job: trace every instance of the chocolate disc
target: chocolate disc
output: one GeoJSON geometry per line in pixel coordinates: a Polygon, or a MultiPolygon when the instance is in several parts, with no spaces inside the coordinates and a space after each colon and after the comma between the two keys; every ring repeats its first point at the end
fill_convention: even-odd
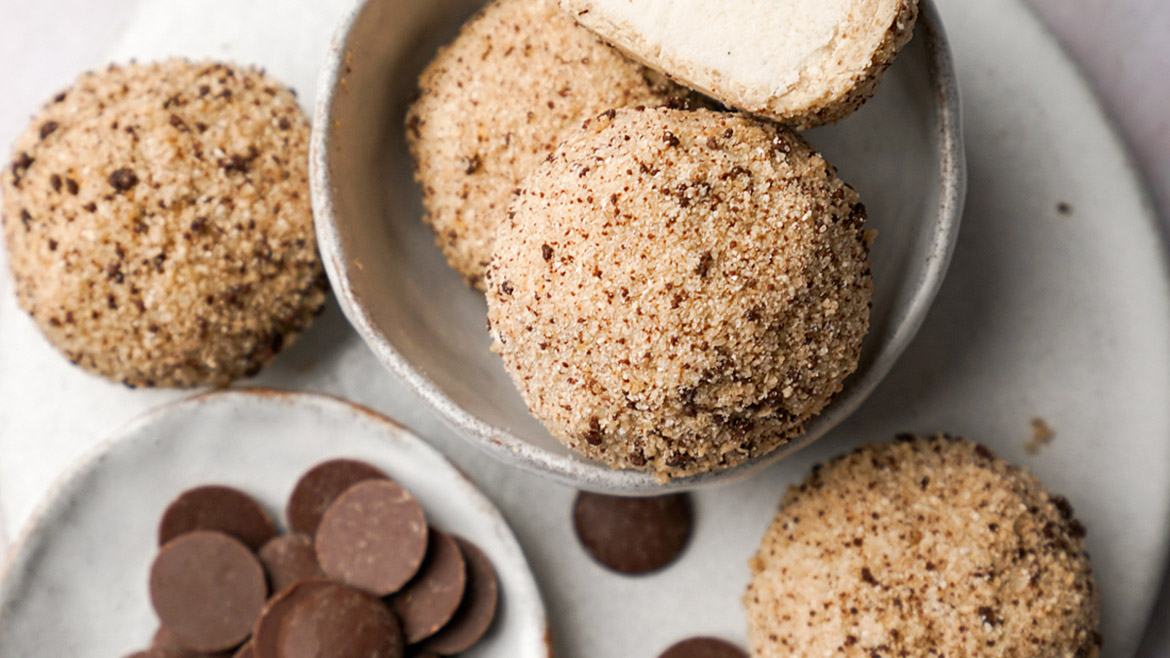
{"type": "Polygon", "coordinates": [[[272,538],[260,549],[258,556],[267,574],[271,592],[279,592],[302,580],[324,578],[324,573],[319,566],[312,540],[309,536],[299,533],[293,533],[272,538]]]}
{"type": "Polygon", "coordinates": [[[294,532],[298,532],[313,536],[324,512],[339,496],[355,484],[363,481],[389,479],[384,472],[364,462],[348,459],[336,459],[319,464],[308,471],[297,482],[290,497],[286,512],[290,529],[294,532]]]}
{"type": "Polygon", "coordinates": [[[302,580],[277,594],[269,600],[256,620],[250,642],[255,658],[280,658],[279,649],[279,639],[285,618],[297,603],[316,591],[337,585],[333,581],[318,579],[316,580],[302,580]]]}
{"type": "Polygon", "coordinates": [[[432,528],[429,533],[427,555],[418,573],[405,587],[391,598],[389,603],[399,617],[407,643],[412,644],[431,636],[450,620],[461,603],[467,580],[467,571],[464,558],[458,546],[452,538],[432,528]]]}
{"type": "Polygon", "coordinates": [[[450,655],[462,652],[470,648],[484,636],[490,627],[496,612],[498,601],[498,584],[496,574],[488,557],[476,546],[467,540],[457,536],[453,536],[466,562],[468,579],[462,603],[449,623],[421,644],[421,648],[442,655],[450,655]]]}
{"type": "Polygon", "coordinates": [[[405,644],[398,621],[383,601],[363,591],[334,582],[330,587],[320,587],[298,599],[284,616],[277,643],[278,658],[403,658],[405,644]]]}
{"type": "Polygon", "coordinates": [[[748,658],[747,653],[738,647],[720,639],[708,637],[697,637],[681,641],[673,645],[661,654],[658,658],[748,658]]]}
{"type": "Polygon", "coordinates": [[[211,653],[203,653],[185,648],[179,642],[165,627],[160,627],[152,639],[151,648],[160,650],[172,658],[229,658],[233,655],[231,651],[211,653]]]}
{"type": "Polygon", "coordinates": [[[391,480],[372,480],[357,484],[338,497],[322,517],[315,540],[319,564],[328,576],[378,596],[384,596],[396,592],[416,574],[426,554],[428,531],[423,511],[412,495],[391,480]]]}
{"type": "Polygon", "coordinates": [[[246,639],[257,616],[263,607],[267,594],[264,572],[257,558],[248,547],[238,540],[220,532],[200,530],[183,535],[167,543],[155,559],[150,572],[150,590],[152,603],[162,624],[181,646],[203,653],[222,651],[235,647],[246,639]]]}
{"type": "Polygon", "coordinates": [[[242,646],[239,649],[231,658],[255,658],[252,641],[250,640],[242,646]]]}
{"type": "Polygon", "coordinates": [[[663,568],[677,558],[685,547],[692,530],[692,505],[689,496],[681,494],[647,498],[629,498],[579,492],[574,505],[573,516],[576,533],[583,546],[602,565],[619,572],[632,575],[643,574],[663,568]]]}
{"type": "Polygon", "coordinates": [[[168,506],[163,515],[159,528],[159,546],[163,545],[177,537],[195,530],[215,530],[236,537],[254,551],[258,549],[278,532],[268,513],[252,498],[239,490],[224,486],[210,485],[196,488],[184,492],[168,506]]]}

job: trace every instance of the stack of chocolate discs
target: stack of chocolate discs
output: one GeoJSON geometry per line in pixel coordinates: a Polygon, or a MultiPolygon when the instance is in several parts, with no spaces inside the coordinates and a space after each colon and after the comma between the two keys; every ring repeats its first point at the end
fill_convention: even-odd
{"type": "Polygon", "coordinates": [[[290,533],[281,535],[265,509],[243,491],[213,484],[186,491],[167,507],[159,527],[160,550],[150,572],[150,596],[161,623],[150,648],[130,658],[234,657],[239,658],[393,658],[455,655],[470,648],[486,634],[494,618],[499,594],[495,572],[487,556],[471,542],[429,526],[417,500],[380,470],[362,461],[339,459],[322,463],[305,473],[296,484],[286,507],[290,533]]]}

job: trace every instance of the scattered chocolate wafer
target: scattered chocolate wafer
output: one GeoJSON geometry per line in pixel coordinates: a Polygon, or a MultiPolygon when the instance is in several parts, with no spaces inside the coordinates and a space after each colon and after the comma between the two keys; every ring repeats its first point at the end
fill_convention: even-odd
{"type": "Polygon", "coordinates": [[[331,586],[334,582],[324,579],[302,580],[273,596],[264,607],[254,624],[251,642],[255,658],[279,658],[278,648],[282,626],[286,616],[299,601],[315,591],[331,586]]]}
{"type": "Polygon", "coordinates": [[[290,530],[313,536],[326,509],[343,493],[351,487],[363,481],[388,479],[387,475],[379,469],[362,461],[350,459],[336,459],[321,463],[308,471],[298,480],[289,498],[286,513],[290,530]]]}
{"type": "Polygon", "coordinates": [[[248,547],[238,540],[221,532],[200,530],[182,535],[163,546],[151,567],[150,578],[151,600],[162,624],[181,646],[193,651],[208,653],[227,650],[241,644],[248,636],[253,623],[264,604],[267,594],[264,572],[257,558],[248,547]]]}
{"type": "Polygon", "coordinates": [[[416,574],[426,554],[428,531],[423,511],[413,496],[391,480],[371,480],[357,484],[338,497],[321,518],[316,535],[316,548],[320,565],[327,576],[379,596],[383,596],[396,592],[416,574]]]}
{"type": "Polygon", "coordinates": [[[660,654],[659,658],[748,658],[748,654],[738,647],[721,639],[710,637],[694,637],[679,642],[673,645],[660,654]]]}
{"type": "Polygon", "coordinates": [[[267,574],[270,590],[275,593],[280,592],[293,584],[302,580],[324,578],[325,574],[321,569],[317,559],[313,541],[309,536],[299,533],[276,536],[269,541],[258,551],[258,556],[267,574]]]}
{"type": "Polygon", "coordinates": [[[209,653],[193,651],[182,646],[177,638],[164,627],[160,627],[156,632],[152,640],[150,648],[161,650],[172,658],[229,658],[234,654],[230,651],[209,653]]]}
{"type": "Polygon", "coordinates": [[[684,549],[691,534],[693,517],[692,504],[689,495],[681,494],[643,498],[631,498],[579,492],[575,501],[573,512],[574,527],[579,540],[590,555],[603,565],[618,572],[633,575],[648,573],[662,568],[675,560],[684,549]]]}
{"type": "Polygon", "coordinates": [[[389,603],[400,619],[407,643],[414,644],[432,635],[449,622],[461,603],[467,582],[467,569],[461,549],[450,536],[431,527],[429,531],[427,555],[417,575],[400,591],[392,596],[389,603]]]}
{"type": "Polygon", "coordinates": [[[159,526],[158,539],[160,547],[175,538],[195,530],[212,530],[219,531],[237,538],[253,550],[257,550],[278,533],[270,516],[253,498],[234,488],[217,485],[207,485],[185,491],[166,508],[159,526]]]}
{"type": "Polygon", "coordinates": [[[329,583],[298,598],[283,617],[277,639],[277,655],[281,658],[403,658],[405,645],[399,622],[383,601],[361,590],[339,583],[329,583]]]}
{"type": "MultiPolygon", "coordinates": [[[[462,603],[449,623],[421,644],[422,649],[443,655],[450,655],[462,652],[472,647],[486,634],[495,616],[498,602],[498,584],[496,575],[490,560],[476,545],[461,537],[453,536],[465,560],[468,577],[462,603]]],[[[426,654],[419,654],[420,658],[426,654]]]]}

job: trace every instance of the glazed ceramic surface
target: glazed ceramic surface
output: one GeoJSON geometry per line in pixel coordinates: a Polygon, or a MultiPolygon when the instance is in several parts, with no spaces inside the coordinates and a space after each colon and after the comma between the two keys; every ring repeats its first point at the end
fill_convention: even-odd
{"type": "Polygon", "coordinates": [[[134,421],[73,470],[47,500],[28,533],[15,548],[0,585],[0,658],[28,658],[34,656],[107,657],[125,655],[148,646],[157,626],[146,585],[151,563],[157,553],[157,527],[166,505],[186,489],[211,483],[234,486],[257,498],[283,525],[283,507],[298,477],[314,465],[337,456],[362,459],[380,468],[417,497],[432,525],[472,540],[491,558],[499,579],[501,604],[490,634],[464,656],[484,658],[548,658],[545,614],[540,594],[517,540],[493,504],[433,447],[382,416],[331,397],[270,391],[215,393],[162,407],[134,421]]]}
{"type": "Polygon", "coordinates": [[[882,379],[916,333],[942,281],[957,233],[965,183],[958,95],[946,39],[936,10],[926,1],[916,35],[891,68],[875,97],[860,111],[837,125],[808,133],[809,140],[839,167],[841,177],[857,188],[869,212],[868,226],[879,231],[872,253],[874,293],[870,327],[858,368],[832,403],[810,423],[805,434],[779,450],[732,469],[660,483],[651,474],[616,470],[577,455],[561,444],[530,414],[498,357],[489,351],[485,300],[448,267],[422,217],[421,198],[405,143],[404,114],[417,89],[417,77],[434,53],[481,4],[477,0],[368,0],[344,21],[327,58],[318,91],[311,159],[314,209],[323,259],[343,310],[380,360],[466,437],[499,458],[575,486],[619,493],[654,493],[742,479],[821,436],[852,413],[882,379]]]}
{"type": "MultiPolygon", "coordinates": [[[[1170,516],[1170,301],[1164,246],[1134,170],[1098,105],[1058,46],[1016,0],[936,0],[949,34],[962,87],[970,187],[961,231],[949,274],[917,337],[864,406],[822,440],[745,481],[697,491],[694,541],[671,570],[633,580],[600,569],[579,548],[569,519],[574,490],[490,457],[459,436],[374,356],[335,306],[251,384],[327,392],[359,402],[399,420],[442,451],[499,506],[524,548],[548,606],[551,641],[559,658],[616,658],[657,655],[676,640],[699,632],[745,641],[741,598],[752,555],[784,489],[804,477],[811,464],[865,442],[891,438],[896,431],[948,431],[968,435],[1037,473],[1052,489],[1069,497],[1089,529],[1088,543],[1102,595],[1103,658],[1133,658],[1146,626],[1165,562],[1170,516]],[[1025,451],[1037,416],[1057,431],[1054,440],[1035,455],[1025,451]]],[[[126,389],[82,373],[53,351],[15,305],[9,279],[0,275],[0,507],[8,537],[22,535],[51,484],[75,461],[133,416],[185,393],[126,389]]],[[[123,60],[180,54],[257,63],[298,89],[305,108],[312,110],[317,73],[350,3],[334,0],[144,0],[113,50],[90,44],[96,29],[87,11],[51,22],[68,43],[123,60]]],[[[64,49],[42,31],[31,31],[19,47],[23,56],[64,49]]],[[[72,71],[43,83],[48,98],[72,71]]],[[[90,53],[75,66],[92,66],[98,55],[90,53]]],[[[21,125],[0,126],[11,139],[21,125]]]]}

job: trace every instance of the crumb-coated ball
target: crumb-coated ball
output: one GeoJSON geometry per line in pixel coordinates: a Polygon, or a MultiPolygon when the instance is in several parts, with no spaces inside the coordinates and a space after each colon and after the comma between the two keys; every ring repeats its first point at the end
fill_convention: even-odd
{"type": "Polygon", "coordinates": [[[523,177],[539,164],[580,121],[607,109],[629,105],[656,105],[687,102],[688,93],[625,57],[561,12],[554,0],[495,0],[469,21],[451,44],[441,50],[419,79],[420,96],[407,115],[407,136],[415,164],[415,177],[421,185],[427,220],[436,232],[436,242],[451,265],[474,287],[483,288],[482,275],[491,257],[491,245],[496,227],[503,219],[511,196],[523,177]]]}
{"type": "Polygon", "coordinates": [[[757,658],[912,656],[1047,658],[1092,658],[1099,653],[1098,598],[1084,544],[1085,531],[1065,498],[1051,495],[1035,477],[997,457],[984,446],[943,436],[927,439],[904,435],[896,443],[867,446],[815,470],[801,485],[789,489],[751,564],[753,577],[745,595],[752,655],[757,658]]]}
{"type": "Polygon", "coordinates": [[[112,67],[86,74],[44,106],[15,144],[12,160],[3,175],[3,225],[18,300],[50,341],[76,365],[127,385],[184,387],[225,384],[236,377],[253,374],[304,329],[324,306],[326,286],[314,236],[307,179],[308,122],[290,91],[261,72],[219,63],[173,61],[112,67]]]}
{"type": "Polygon", "coordinates": [[[525,181],[498,233],[488,281],[489,320],[495,348],[534,415],[569,447],[616,467],[642,469],[666,478],[728,467],[770,451],[802,431],[804,423],[821,410],[855,368],[868,324],[871,283],[864,209],[856,194],[809,145],[787,129],[742,115],[705,111],[631,108],[606,112],[588,121],[525,181]]]}

